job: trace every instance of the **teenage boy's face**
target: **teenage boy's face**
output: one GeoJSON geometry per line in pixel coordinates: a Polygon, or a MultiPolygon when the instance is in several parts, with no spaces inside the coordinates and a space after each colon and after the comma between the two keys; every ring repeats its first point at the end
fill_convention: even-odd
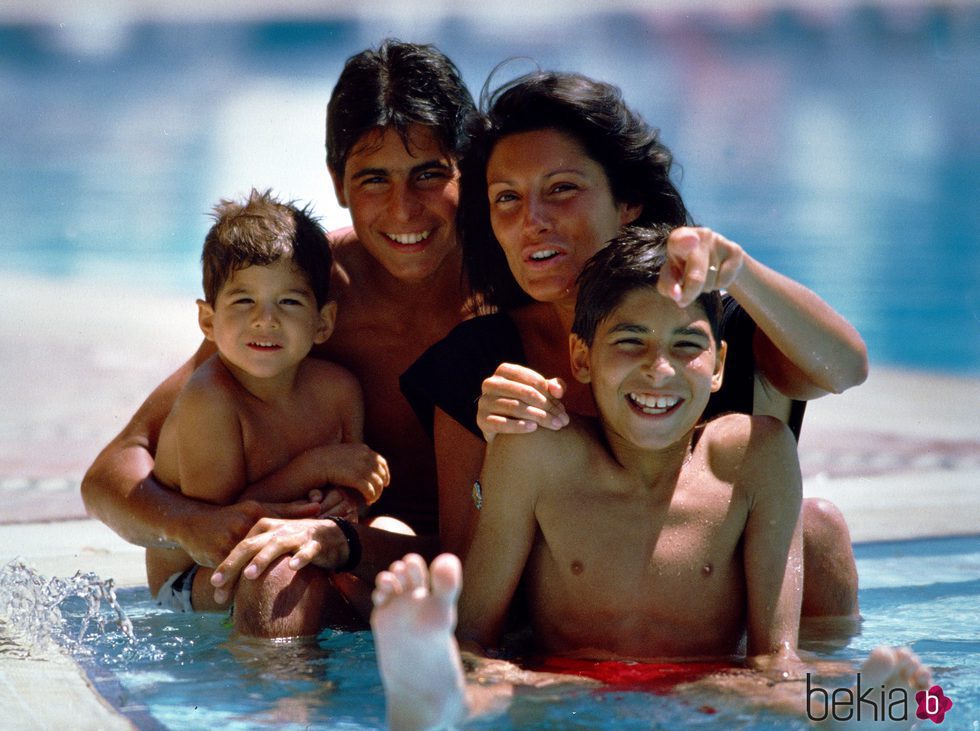
{"type": "Polygon", "coordinates": [[[589,382],[606,430],[641,448],[658,449],[669,447],[685,437],[700,419],[711,393],[720,388],[725,344],[719,349],[711,333],[710,325],[702,307],[696,303],[683,310],[652,288],[643,288],[629,293],[615,310],[598,325],[591,348],[573,334],[571,344],[573,372],[580,381],[589,382]]]}
{"type": "Polygon", "coordinates": [[[318,309],[314,294],[302,272],[289,259],[281,259],[270,265],[251,266],[235,271],[220,289],[213,307],[199,300],[200,324],[206,337],[214,342],[223,358],[232,368],[256,378],[272,378],[295,366],[308,355],[313,344],[326,341],[332,329],[336,306],[331,302],[318,309]]]}
{"type": "Polygon", "coordinates": [[[437,272],[451,254],[459,252],[456,236],[455,217],[459,199],[459,176],[455,160],[445,154],[431,129],[416,125],[410,128],[407,148],[398,132],[390,128],[378,129],[365,134],[353,148],[347,160],[342,179],[333,176],[338,201],[349,209],[357,236],[367,251],[395,278],[407,282],[423,281],[437,272]]]}

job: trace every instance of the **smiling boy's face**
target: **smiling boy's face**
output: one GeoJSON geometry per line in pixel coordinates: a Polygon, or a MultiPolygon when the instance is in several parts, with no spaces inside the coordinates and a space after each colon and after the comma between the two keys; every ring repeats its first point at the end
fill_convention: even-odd
{"type": "Polygon", "coordinates": [[[319,307],[307,276],[289,258],[283,257],[271,264],[248,266],[234,271],[220,289],[214,305],[199,300],[199,321],[205,336],[214,342],[225,363],[240,377],[272,378],[293,368],[308,355],[314,343],[324,342],[332,331],[336,310],[333,301],[319,307]]]}
{"type": "Polygon", "coordinates": [[[721,387],[725,346],[716,343],[704,309],[697,302],[684,310],[652,288],[633,290],[598,326],[591,347],[574,334],[570,343],[573,372],[579,381],[591,384],[595,400],[606,430],[641,448],[660,449],[676,444],[698,423],[711,394],[721,387]]]}

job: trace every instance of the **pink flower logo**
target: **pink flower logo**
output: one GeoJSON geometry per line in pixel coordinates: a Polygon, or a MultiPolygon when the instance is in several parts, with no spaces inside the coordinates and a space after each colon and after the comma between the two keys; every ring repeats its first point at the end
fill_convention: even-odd
{"type": "Polygon", "coordinates": [[[938,685],[934,685],[929,690],[918,691],[915,696],[918,706],[916,717],[923,720],[928,719],[937,724],[943,723],[946,712],[953,707],[953,701],[945,695],[942,688],[938,685]]]}

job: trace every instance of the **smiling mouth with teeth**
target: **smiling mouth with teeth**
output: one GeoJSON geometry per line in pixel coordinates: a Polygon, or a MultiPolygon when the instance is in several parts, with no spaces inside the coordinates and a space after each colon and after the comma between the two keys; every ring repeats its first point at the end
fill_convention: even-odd
{"type": "Polygon", "coordinates": [[[532,261],[545,261],[553,258],[559,255],[560,251],[553,249],[545,249],[533,253],[528,257],[532,261]]]}
{"type": "Polygon", "coordinates": [[[629,401],[641,411],[646,414],[655,415],[662,415],[673,409],[682,399],[671,396],[656,396],[634,393],[630,393],[628,396],[629,401]]]}
{"type": "Polygon", "coordinates": [[[428,238],[431,233],[431,230],[419,231],[421,232],[394,234],[396,233],[385,233],[385,236],[394,242],[403,245],[411,245],[419,243],[428,238]]]}
{"type": "Polygon", "coordinates": [[[254,349],[263,350],[276,350],[281,349],[282,346],[274,343],[262,342],[249,342],[248,346],[254,349]]]}

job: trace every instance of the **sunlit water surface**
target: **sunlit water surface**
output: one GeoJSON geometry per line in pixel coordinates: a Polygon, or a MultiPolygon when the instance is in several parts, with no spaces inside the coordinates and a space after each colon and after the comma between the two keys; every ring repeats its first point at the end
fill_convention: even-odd
{"type": "MultiPolygon", "coordinates": [[[[111,602],[105,600],[93,615],[89,598],[93,581],[86,579],[51,615],[49,588],[38,589],[39,616],[46,625],[46,636],[69,650],[87,671],[103,695],[141,728],[288,728],[375,729],[384,726],[383,696],[370,633],[326,630],[314,642],[273,644],[232,639],[225,616],[175,614],[156,607],[144,589],[122,590],[118,599],[133,629],[131,638],[111,602]]],[[[879,645],[909,645],[934,671],[935,680],[955,703],[944,728],[965,729],[980,719],[980,537],[860,545],[856,548],[862,587],[860,598],[864,620],[861,633],[847,644],[814,637],[802,644],[823,659],[858,661],[879,645]]],[[[654,728],[776,729],[806,728],[805,720],[743,710],[728,701],[696,694],[660,695],[644,692],[561,687],[520,693],[506,715],[470,723],[467,728],[587,728],[591,729],[654,728]]],[[[6,599],[9,586],[46,586],[22,566],[9,566],[0,573],[0,598],[6,599]]],[[[854,675],[826,679],[832,688],[854,685],[854,675]]],[[[54,580],[54,585],[67,586],[73,582],[54,580]]]]}

